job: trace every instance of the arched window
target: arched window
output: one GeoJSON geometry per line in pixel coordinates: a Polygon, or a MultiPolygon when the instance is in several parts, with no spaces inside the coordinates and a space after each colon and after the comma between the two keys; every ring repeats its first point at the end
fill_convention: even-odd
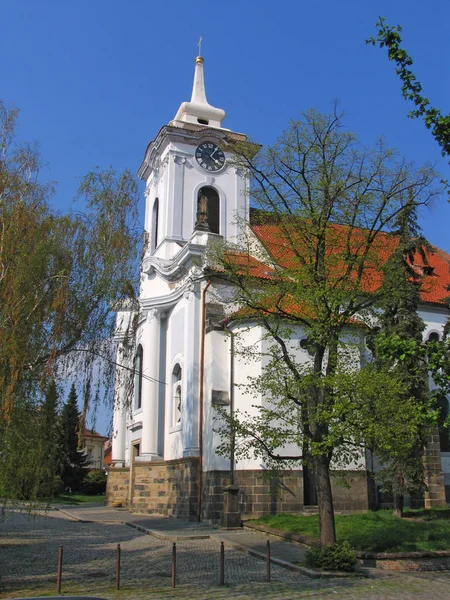
{"type": "Polygon", "coordinates": [[[200,200],[203,198],[207,198],[207,225],[210,232],[218,234],[220,233],[220,201],[218,193],[214,188],[207,186],[200,188],[198,195],[198,203],[197,222],[199,222],[199,215],[201,204],[200,200]]]}
{"type": "Polygon", "coordinates": [[[135,409],[140,409],[142,406],[142,390],[143,368],[143,350],[142,345],[139,345],[136,352],[135,359],[135,409]]]}
{"type": "Polygon", "coordinates": [[[436,332],[431,332],[428,337],[427,339],[427,343],[430,342],[436,342],[440,341],[440,337],[438,333],[436,332]]]}
{"type": "Polygon", "coordinates": [[[182,398],[182,370],[179,364],[176,364],[172,372],[172,379],[173,401],[173,425],[177,425],[181,422],[182,398]]]}
{"type": "Polygon", "coordinates": [[[152,218],[151,242],[151,250],[154,251],[158,244],[158,230],[159,208],[159,200],[160,199],[156,198],[153,205],[152,218]]]}

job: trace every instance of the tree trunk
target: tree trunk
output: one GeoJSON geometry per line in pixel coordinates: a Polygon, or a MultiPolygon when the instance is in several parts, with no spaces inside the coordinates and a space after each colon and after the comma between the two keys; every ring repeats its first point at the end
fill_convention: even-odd
{"type": "Polygon", "coordinates": [[[313,456],[314,474],[316,479],[320,529],[320,542],[322,547],[329,545],[335,545],[336,541],[335,524],[329,465],[329,460],[324,456],[313,456]]]}
{"type": "Polygon", "coordinates": [[[401,518],[403,517],[404,499],[404,498],[403,494],[397,493],[394,492],[393,497],[393,504],[394,502],[393,512],[394,516],[401,518]]]}

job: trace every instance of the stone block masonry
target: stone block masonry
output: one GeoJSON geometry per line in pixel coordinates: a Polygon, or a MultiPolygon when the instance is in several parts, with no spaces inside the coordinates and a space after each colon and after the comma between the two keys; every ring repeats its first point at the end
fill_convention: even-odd
{"type": "Polygon", "coordinates": [[[121,502],[123,506],[128,506],[129,494],[129,468],[112,468],[108,470],[108,476],[106,494],[106,504],[111,505],[113,501],[121,502]]]}
{"type": "MultiPolygon", "coordinates": [[[[129,469],[111,467],[108,472],[108,484],[106,498],[107,505],[111,505],[113,501],[121,501],[124,506],[128,506],[128,498],[132,498],[130,511],[169,516],[175,518],[192,521],[198,519],[198,458],[191,458],[162,462],[136,462],[133,466],[132,487],[130,495],[129,469]]],[[[235,483],[239,489],[239,507],[243,518],[259,517],[266,514],[293,513],[302,512],[304,507],[302,471],[284,471],[276,478],[267,477],[259,470],[236,471],[235,483]]],[[[351,471],[332,474],[332,486],[335,509],[341,513],[369,509],[368,479],[365,471],[351,471]]],[[[230,475],[228,471],[204,472],[201,513],[202,519],[217,522],[221,521],[224,506],[224,488],[230,484],[230,475]]]]}
{"type": "Polygon", "coordinates": [[[190,458],[170,461],[152,462],[134,462],[132,470],[131,492],[130,487],[129,469],[118,469],[111,467],[108,471],[108,482],[106,498],[106,504],[111,505],[113,501],[122,501],[123,505],[128,505],[128,498],[132,498],[130,510],[134,512],[163,515],[184,520],[192,521],[198,519],[198,458],[190,458]]]}
{"type": "MultiPolygon", "coordinates": [[[[295,471],[284,471],[276,478],[270,478],[259,470],[236,471],[235,478],[235,483],[239,490],[239,505],[243,518],[256,518],[267,514],[292,513],[302,512],[304,507],[303,482],[303,475],[301,470],[295,471]]],[[[342,512],[347,512],[369,510],[369,501],[368,478],[364,470],[332,473],[332,488],[335,510],[342,512]]],[[[223,471],[205,472],[204,477],[202,507],[202,520],[220,521],[223,509],[224,497],[223,488],[230,483],[229,472],[223,471]]]]}

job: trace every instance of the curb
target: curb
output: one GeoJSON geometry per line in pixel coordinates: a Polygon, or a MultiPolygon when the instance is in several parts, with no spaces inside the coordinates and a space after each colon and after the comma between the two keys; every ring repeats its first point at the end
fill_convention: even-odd
{"type": "MultiPolygon", "coordinates": [[[[345,578],[354,577],[359,575],[366,576],[359,572],[353,573],[318,571],[294,564],[284,560],[271,556],[270,561],[271,563],[294,572],[300,573],[314,579],[345,578]]],[[[213,534],[211,538],[220,541],[238,551],[245,553],[261,560],[266,561],[266,555],[260,552],[234,542],[220,538],[220,534],[213,534]]]]}
{"type": "Polygon", "coordinates": [[[291,533],[284,532],[284,531],[259,525],[248,524],[244,523],[243,528],[252,531],[263,533],[286,540],[290,542],[294,542],[305,545],[309,547],[317,547],[321,545],[317,540],[299,534],[291,533]]]}
{"type": "Polygon", "coordinates": [[[210,539],[211,536],[209,534],[191,535],[177,535],[163,534],[158,531],[146,528],[142,526],[135,523],[126,521],[122,521],[122,523],[131,527],[146,534],[161,540],[172,541],[194,540],[201,539],[210,539]]]}

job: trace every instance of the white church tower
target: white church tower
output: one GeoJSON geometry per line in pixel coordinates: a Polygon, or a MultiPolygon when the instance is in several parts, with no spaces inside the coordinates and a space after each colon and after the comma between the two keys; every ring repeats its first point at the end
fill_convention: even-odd
{"type": "MultiPolygon", "coordinates": [[[[145,232],[147,244],[141,267],[140,307],[134,356],[135,381],[132,407],[125,408],[120,395],[114,411],[112,454],[112,468],[109,474],[108,497],[137,509],[195,519],[199,510],[199,490],[198,471],[202,469],[203,397],[200,381],[204,374],[204,325],[207,282],[199,265],[209,242],[215,239],[235,240],[239,234],[238,223],[249,216],[247,175],[231,163],[230,142],[246,141],[246,136],[221,127],[226,112],[210,105],[206,98],[203,57],[195,58],[195,71],[191,100],[181,104],[173,120],[162,128],[147,148],[137,175],[145,182],[145,232]],[[181,489],[185,477],[190,481],[186,489],[181,489]],[[144,488],[146,482],[159,481],[144,488]]],[[[125,309],[118,313],[118,339],[133,315],[125,309]]]]}

